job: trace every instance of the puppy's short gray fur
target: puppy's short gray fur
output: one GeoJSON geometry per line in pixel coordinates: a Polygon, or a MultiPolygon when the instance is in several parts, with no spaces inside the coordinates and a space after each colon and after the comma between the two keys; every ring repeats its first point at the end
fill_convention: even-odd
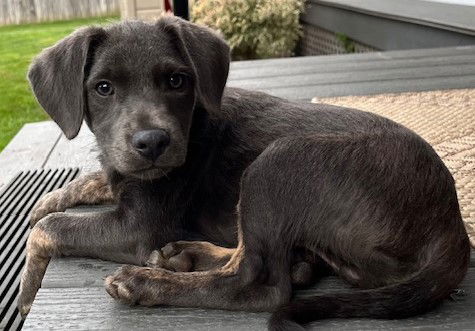
{"type": "Polygon", "coordinates": [[[119,205],[115,211],[77,215],[51,213],[40,220],[33,218],[34,227],[28,243],[27,261],[23,277],[19,307],[26,315],[38,288],[49,258],[54,255],[90,256],[139,265],[123,268],[106,279],[106,289],[114,298],[128,303],[150,305],[162,304],[257,311],[274,311],[269,327],[276,330],[301,328],[296,324],[327,317],[365,317],[390,318],[411,316],[431,308],[449,295],[466,274],[470,253],[468,239],[462,222],[452,177],[433,149],[413,132],[387,119],[366,112],[320,104],[295,103],[261,93],[225,87],[229,64],[229,48],[221,38],[209,29],[167,16],[152,24],[135,21],[79,30],[45,51],[34,61],[29,73],[29,79],[39,102],[70,139],[76,136],[84,118],[97,140],[105,175],[94,175],[75,183],[68,200],[54,205],[54,194],[35,208],[41,216],[56,209],[81,201],[81,186],[109,184],[119,205]],[[304,300],[291,300],[292,283],[306,283],[327,268],[359,288],[348,292],[320,295],[304,300]],[[131,137],[137,130],[163,128],[170,134],[171,144],[155,163],[145,159],[131,147],[131,137]],[[187,76],[185,86],[177,91],[166,84],[171,74],[178,72],[187,76]],[[116,90],[110,97],[99,96],[94,88],[101,80],[110,81],[116,90]]]}

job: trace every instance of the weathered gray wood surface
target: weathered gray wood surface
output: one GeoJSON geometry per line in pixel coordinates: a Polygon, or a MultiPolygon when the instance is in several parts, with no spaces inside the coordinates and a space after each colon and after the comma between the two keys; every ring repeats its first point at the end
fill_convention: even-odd
{"type": "Polygon", "coordinates": [[[84,124],[77,137],[73,141],[68,141],[54,122],[50,121],[26,124],[7,146],[0,154],[0,188],[11,180],[16,173],[23,170],[42,168],[73,167],[80,167],[84,172],[93,171],[99,169],[100,165],[97,159],[97,149],[94,137],[89,130],[84,124]]]}
{"type": "MultiPolygon", "coordinates": [[[[165,307],[146,308],[142,307],[129,307],[115,302],[105,291],[102,286],[103,278],[120,266],[119,264],[91,259],[67,258],[52,261],[24,328],[28,330],[63,329],[76,329],[139,330],[145,329],[166,330],[264,330],[269,314],[261,313],[227,312],[229,311],[165,307]]],[[[338,319],[319,321],[310,325],[310,329],[367,330],[383,329],[388,330],[420,329],[441,330],[474,330],[475,318],[470,312],[475,311],[475,258],[473,255],[469,274],[460,287],[469,294],[457,301],[448,300],[435,310],[425,315],[402,320],[338,319]]],[[[331,276],[323,279],[313,288],[298,292],[297,296],[303,297],[318,293],[327,293],[345,290],[350,287],[337,278],[331,276]]]]}
{"type": "Polygon", "coordinates": [[[11,180],[16,173],[21,170],[40,168],[44,166],[50,152],[53,150],[61,135],[59,128],[50,120],[45,122],[33,123],[24,125],[20,131],[5,148],[0,154],[0,188],[11,180]]]}
{"type": "Polygon", "coordinates": [[[62,134],[55,147],[51,152],[44,164],[44,167],[49,168],[57,167],[60,165],[64,167],[80,167],[84,173],[96,170],[100,168],[99,160],[97,159],[98,153],[97,145],[94,137],[86,125],[84,123],[77,137],[72,140],[69,140],[62,134]]]}
{"type": "MultiPolygon", "coordinates": [[[[469,47],[330,56],[238,62],[232,63],[228,85],[266,91],[282,97],[309,101],[314,97],[342,95],[374,94],[378,93],[475,87],[475,47],[469,47]]],[[[117,268],[117,264],[99,260],[70,258],[52,260],[30,315],[26,321],[25,329],[143,329],[196,330],[256,330],[265,328],[267,314],[253,314],[194,309],[126,307],[116,303],[107,295],[102,287],[103,277],[117,268]]],[[[81,166],[87,171],[100,167],[94,156],[95,145],[94,138],[84,125],[77,140],[67,141],[56,126],[49,121],[25,126],[0,156],[0,188],[17,170],[41,167],[81,166]]],[[[420,329],[475,329],[475,297],[475,269],[472,263],[469,275],[462,286],[471,294],[460,301],[448,301],[443,306],[427,315],[401,321],[349,320],[336,320],[322,321],[313,325],[326,329],[366,330],[381,329],[406,329],[410,327],[420,329]]],[[[346,286],[332,277],[320,282],[316,289],[304,292],[300,295],[310,294],[314,291],[342,290],[346,286]]]]}
{"type": "Polygon", "coordinates": [[[337,56],[304,57],[291,59],[280,59],[237,62],[231,64],[231,69],[228,85],[233,86],[259,90],[282,97],[297,100],[307,101],[316,96],[323,97],[328,96],[363,95],[398,92],[473,87],[475,83],[474,69],[475,65],[475,45],[465,47],[402,51],[383,52],[337,56]]]}
{"type": "MultiPolygon", "coordinates": [[[[433,57],[414,57],[401,59],[397,58],[373,57],[360,59],[356,58],[350,61],[334,62],[330,64],[324,61],[314,62],[308,61],[306,57],[301,57],[302,63],[296,66],[295,65],[283,66],[276,72],[275,66],[255,66],[251,72],[247,67],[241,68],[233,63],[231,66],[232,70],[229,76],[230,81],[245,80],[250,80],[253,78],[283,77],[288,75],[293,77],[304,74],[308,77],[312,77],[315,75],[318,77],[323,74],[336,73],[351,73],[358,72],[362,74],[368,71],[375,72],[379,72],[380,70],[411,69],[442,67],[442,71],[447,66],[473,64],[474,58],[474,54],[469,54],[447,55],[439,54],[433,57]]],[[[437,71],[432,73],[440,76],[440,72],[437,71]]],[[[385,53],[375,53],[379,55],[385,53]]]]}
{"type": "Polygon", "coordinates": [[[275,76],[265,77],[259,77],[259,79],[239,79],[239,86],[248,89],[262,89],[287,88],[290,86],[313,86],[333,84],[346,84],[378,81],[386,79],[391,76],[391,80],[398,80],[410,77],[412,79],[425,79],[454,77],[459,78],[466,75],[471,76],[475,75],[475,65],[465,60],[465,63],[457,63],[444,66],[434,73],[433,66],[421,66],[417,67],[417,75],[414,75],[414,67],[400,68],[386,68],[367,70],[362,69],[362,71],[355,75],[355,70],[351,71],[342,70],[327,73],[315,71],[312,76],[305,72],[297,74],[292,74],[287,77],[281,77],[277,80],[275,76]]]}

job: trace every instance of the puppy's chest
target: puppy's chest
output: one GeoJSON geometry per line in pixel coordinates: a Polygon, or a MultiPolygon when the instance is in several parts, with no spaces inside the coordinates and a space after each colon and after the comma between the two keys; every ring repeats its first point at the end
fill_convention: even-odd
{"type": "Polygon", "coordinates": [[[213,214],[203,213],[197,218],[192,231],[201,235],[202,239],[225,247],[234,247],[237,243],[237,215],[234,211],[216,210],[213,214]]]}

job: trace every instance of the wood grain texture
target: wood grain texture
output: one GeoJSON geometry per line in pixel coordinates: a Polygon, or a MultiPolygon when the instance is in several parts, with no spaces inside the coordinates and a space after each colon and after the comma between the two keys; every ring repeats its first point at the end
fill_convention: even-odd
{"type": "Polygon", "coordinates": [[[475,57],[472,62],[464,63],[426,66],[421,64],[416,70],[410,67],[383,68],[383,67],[370,68],[360,71],[347,71],[343,70],[335,72],[314,72],[310,74],[303,72],[280,77],[273,76],[269,77],[261,77],[249,79],[230,80],[230,86],[236,85],[246,89],[269,89],[282,87],[286,88],[291,87],[299,87],[307,88],[312,86],[332,84],[347,84],[367,82],[382,81],[397,81],[411,79],[437,79],[454,76],[458,77],[465,76],[470,76],[475,77],[475,57]]]}
{"type": "MultiPolygon", "coordinates": [[[[316,84],[312,86],[287,86],[268,88],[259,88],[260,91],[273,95],[289,99],[307,102],[314,97],[347,96],[352,95],[371,95],[387,93],[393,93],[413,91],[414,92],[435,90],[465,88],[475,88],[475,75],[463,76],[455,76],[442,77],[420,78],[415,77],[403,79],[394,80],[390,77],[386,80],[366,81],[360,82],[325,84],[327,83],[316,84]]],[[[230,84],[237,87],[238,85],[230,84]]]]}
{"type": "Polygon", "coordinates": [[[49,265],[42,283],[42,288],[60,288],[103,287],[103,281],[105,276],[112,273],[122,265],[120,264],[112,262],[86,258],[56,258],[51,261],[49,265]]]}
{"type": "Polygon", "coordinates": [[[43,330],[48,329],[67,330],[153,330],[222,330],[231,329],[238,330],[253,330],[265,328],[267,314],[256,314],[241,312],[232,312],[213,310],[174,308],[161,308],[131,307],[117,303],[101,288],[66,288],[64,289],[41,289],[37,295],[36,302],[24,326],[24,330],[43,330]]]}
{"type": "Polygon", "coordinates": [[[287,58],[280,58],[260,60],[235,61],[230,64],[230,71],[239,70],[253,70],[257,68],[271,67],[282,68],[288,66],[297,67],[314,63],[325,64],[347,63],[349,62],[356,63],[369,62],[367,61],[375,62],[393,59],[429,59],[433,57],[464,55],[471,55],[475,54],[475,46],[462,46],[458,47],[451,47],[424,49],[402,50],[381,52],[365,53],[346,54],[319,56],[310,56],[287,58]]]}
{"type": "Polygon", "coordinates": [[[397,51],[373,53],[306,57],[264,60],[242,61],[231,63],[231,67],[228,86],[246,88],[266,92],[280,97],[297,100],[307,101],[314,97],[321,97],[355,95],[366,95],[395,92],[423,91],[445,89],[475,87],[475,46],[421,50],[397,51]]]}
{"type": "MultiPolygon", "coordinates": [[[[188,330],[264,330],[268,314],[255,314],[214,310],[190,309],[166,307],[156,308],[130,307],[117,304],[108,296],[103,288],[103,278],[118,268],[120,264],[100,260],[79,258],[64,258],[52,260],[32,310],[26,321],[25,330],[54,329],[116,329],[123,330],[127,329],[188,330]]],[[[458,301],[448,300],[441,306],[428,314],[404,320],[336,319],[321,321],[311,324],[311,329],[368,330],[381,329],[385,330],[394,329],[402,330],[406,328],[440,330],[471,330],[475,324],[475,316],[467,312],[475,311],[475,254],[472,254],[470,271],[460,287],[468,293],[458,301]]],[[[298,297],[306,297],[321,293],[330,293],[351,289],[348,285],[336,277],[329,276],[324,278],[311,288],[296,292],[298,297]]]]}
{"type": "MultiPolygon", "coordinates": [[[[89,287],[44,287],[39,291],[31,312],[24,325],[24,330],[62,330],[66,329],[75,330],[93,329],[98,330],[141,330],[145,329],[164,330],[265,330],[268,313],[253,313],[167,307],[130,307],[115,302],[105,291],[102,287],[91,286],[89,287]]],[[[402,320],[342,319],[323,320],[310,325],[311,330],[329,330],[333,329],[344,330],[402,330],[406,329],[431,330],[472,330],[475,323],[475,317],[471,312],[475,311],[475,269],[472,268],[462,286],[469,294],[457,301],[448,300],[439,307],[428,314],[402,320]]],[[[348,287],[334,277],[328,277],[312,289],[300,292],[301,297],[318,293],[340,291],[348,287]]],[[[99,268],[104,268],[103,263],[99,262],[99,268]]]]}
{"type": "Polygon", "coordinates": [[[98,152],[97,146],[95,138],[85,123],[84,122],[77,137],[69,141],[63,134],[60,138],[54,149],[51,152],[44,165],[45,168],[68,167],[80,167],[83,173],[94,171],[101,169],[100,164],[97,158],[98,152]]]}
{"type": "Polygon", "coordinates": [[[20,171],[30,169],[38,168],[42,167],[61,135],[59,128],[51,121],[32,123],[24,125],[23,127],[0,154],[0,189],[13,178],[14,175],[20,171]]]}
{"type": "Polygon", "coordinates": [[[444,67],[456,65],[460,65],[475,64],[475,50],[473,54],[438,56],[427,58],[388,59],[381,59],[377,61],[370,59],[363,61],[353,61],[330,63],[326,63],[323,61],[317,61],[306,63],[296,66],[286,66],[277,64],[274,66],[266,66],[254,68],[253,70],[237,69],[230,71],[229,80],[235,82],[243,80],[251,80],[256,78],[279,77],[298,75],[302,75],[311,76],[320,74],[357,73],[360,75],[366,75],[367,71],[376,72],[380,70],[411,68],[412,70],[421,68],[432,67],[444,67]]]}

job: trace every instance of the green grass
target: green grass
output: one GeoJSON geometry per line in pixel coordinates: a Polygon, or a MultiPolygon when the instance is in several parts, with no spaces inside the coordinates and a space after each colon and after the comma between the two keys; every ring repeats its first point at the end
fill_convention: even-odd
{"type": "Polygon", "coordinates": [[[105,18],[83,19],[74,20],[0,27],[0,152],[25,123],[45,120],[50,117],[42,110],[35,100],[29,87],[26,77],[28,66],[34,56],[38,54],[42,49],[51,45],[82,25],[107,23],[117,18],[111,16],[105,18]]]}

